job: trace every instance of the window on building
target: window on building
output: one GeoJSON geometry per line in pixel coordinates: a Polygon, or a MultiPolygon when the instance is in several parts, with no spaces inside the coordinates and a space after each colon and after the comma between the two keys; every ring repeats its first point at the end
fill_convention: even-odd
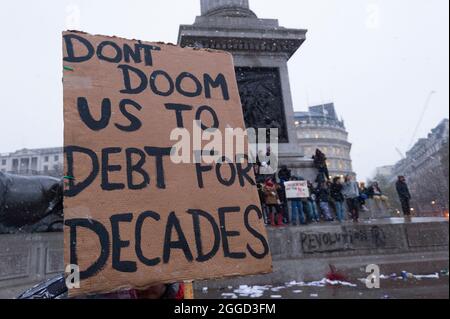
{"type": "Polygon", "coordinates": [[[59,160],[59,156],[57,155],[54,156],[54,161],[58,161],[59,160]]]}
{"type": "Polygon", "coordinates": [[[6,159],[2,159],[1,163],[3,167],[4,166],[6,165],[6,159]]]}
{"type": "Polygon", "coordinates": [[[19,163],[18,159],[13,159],[12,164],[12,170],[14,171],[18,170],[19,163]]]}
{"type": "Polygon", "coordinates": [[[49,156],[45,156],[44,158],[44,162],[48,162],[49,160],[49,156]]]}

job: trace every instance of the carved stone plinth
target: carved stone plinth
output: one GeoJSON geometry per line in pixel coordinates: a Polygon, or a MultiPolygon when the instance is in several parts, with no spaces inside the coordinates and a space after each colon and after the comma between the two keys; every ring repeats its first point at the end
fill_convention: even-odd
{"type": "MultiPolygon", "coordinates": [[[[250,9],[248,0],[201,0],[202,13],[192,25],[180,25],[178,44],[182,46],[223,50],[231,52],[234,58],[238,83],[247,127],[258,128],[279,128],[279,165],[287,165],[294,170],[296,165],[313,171],[310,161],[303,161],[300,165],[294,158],[302,159],[302,157],[296,132],[294,114],[288,74],[287,62],[300,47],[306,38],[306,30],[300,29],[290,29],[279,26],[278,19],[259,19],[254,12],[250,9]]],[[[297,175],[306,175],[303,171],[297,175]]]]}

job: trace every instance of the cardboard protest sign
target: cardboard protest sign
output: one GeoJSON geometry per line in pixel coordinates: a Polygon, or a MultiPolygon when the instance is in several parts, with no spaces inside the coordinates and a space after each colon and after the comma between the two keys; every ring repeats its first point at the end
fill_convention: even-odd
{"type": "Polygon", "coordinates": [[[284,183],[286,191],[286,195],[288,199],[302,198],[306,198],[310,197],[307,181],[289,181],[291,182],[286,182],[284,183]]]}
{"type": "Polygon", "coordinates": [[[80,289],[70,289],[71,296],[115,291],[121,288],[145,288],[158,284],[271,272],[271,258],[251,164],[234,160],[223,163],[175,163],[171,158],[175,142],[171,136],[174,129],[181,128],[190,133],[216,127],[221,133],[228,127],[245,129],[242,110],[235,77],[232,56],[226,52],[185,49],[176,46],[103,36],[95,36],[79,32],[63,32],[64,74],[64,143],[66,180],[64,204],[65,210],[65,264],[79,266],[81,282],[80,289]],[[201,121],[196,127],[194,120],[201,121]]]}

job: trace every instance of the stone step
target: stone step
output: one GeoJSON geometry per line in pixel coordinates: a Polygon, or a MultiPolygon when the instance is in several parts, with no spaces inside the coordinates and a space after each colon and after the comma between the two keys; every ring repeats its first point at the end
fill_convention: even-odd
{"type": "Polygon", "coordinates": [[[418,274],[431,274],[449,268],[449,241],[448,220],[443,218],[415,218],[408,222],[401,218],[393,218],[368,221],[363,221],[358,224],[347,222],[342,224],[336,223],[313,224],[308,226],[277,228],[268,228],[269,244],[271,248],[273,260],[273,273],[269,274],[215,281],[202,282],[198,285],[205,285],[212,288],[218,288],[245,284],[252,285],[281,284],[292,281],[315,281],[324,278],[332,265],[349,279],[355,280],[368,277],[365,271],[368,265],[375,264],[379,266],[382,274],[389,275],[406,271],[418,274]]]}

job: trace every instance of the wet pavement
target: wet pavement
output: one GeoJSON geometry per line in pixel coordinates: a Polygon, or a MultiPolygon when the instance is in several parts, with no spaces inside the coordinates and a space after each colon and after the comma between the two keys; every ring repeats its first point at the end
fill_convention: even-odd
{"type": "Polygon", "coordinates": [[[328,283],[324,280],[315,282],[282,284],[278,286],[269,285],[253,286],[227,287],[223,289],[208,289],[204,287],[196,291],[196,298],[201,299],[449,299],[449,279],[448,275],[439,275],[435,278],[436,274],[430,274],[432,278],[418,279],[400,279],[400,277],[382,279],[381,284],[379,289],[368,289],[365,284],[360,280],[345,282],[334,282],[328,283]]]}

